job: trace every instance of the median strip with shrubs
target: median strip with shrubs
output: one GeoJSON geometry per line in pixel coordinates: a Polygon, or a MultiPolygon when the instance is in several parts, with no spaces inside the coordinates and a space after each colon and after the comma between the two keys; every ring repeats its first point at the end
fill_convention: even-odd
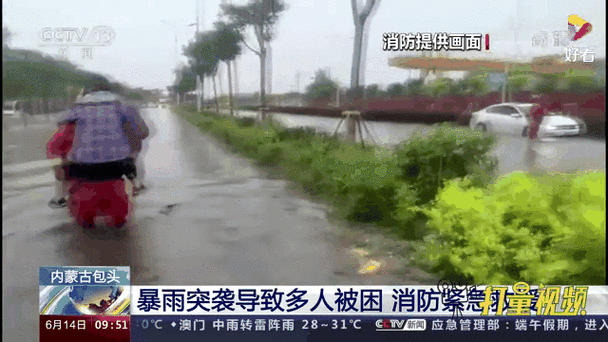
{"type": "Polygon", "coordinates": [[[443,123],[429,133],[412,137],[392,151],[340,142],[326,135],[316,134],[312,128],[289,129],[275,125],[263,128],[255,124],[254,119],[217,117],[210,113],[198,114],[191,110],[177,109],[189,122],[214,135],[262,166],[269,167],[302,186],[307,191],[330,202],[339,216],[353,222],[374,223],[405,239],[417,240],[419,247],[417,259],[420,265],[455,279],[487,284],[507,284],[519,281],[549,284],[602,284],[605,279],[605,172],[535,176],[522,173],[515,173],[496,179],[496,159],[488,155],[496,141],[494,136],[443,123]]]}

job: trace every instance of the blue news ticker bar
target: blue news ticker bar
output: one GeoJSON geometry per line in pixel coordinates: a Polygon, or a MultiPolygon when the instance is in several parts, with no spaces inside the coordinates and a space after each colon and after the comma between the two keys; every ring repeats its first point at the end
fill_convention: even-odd
{"type": "Polygon", "coordinates": [[[403,341],[407,339],[420,340],[453,341],[461,340],[472,341],[512,341],[523,338],[534,338],[539,341],[546,340],[554,342],[565,341],[571,342],[575,339],[582,341],[608,341],[608,316],[584,316],[566,317],[562,316],[498,317],[437,317],[421,316],[415,317],[393,316],[361,316],[357,317],[349,316],[233,316],[153,316],[131,315],[131,342],[158,342],[172,340],[177,340],[181,342],[200,341],[267,341],[275,340],[286,341],[403,341]],[[408,331],[398,330],[409,320],[426,320],[424,331],[408,331]],[[227,331],[227,321],[236,318],[239,331],[227,331]],[[268,331],[268,322],[273,319],[279,320],[278,331],[268,331]],[[256,319],[265,319],[265,331],[256,331],[256,319]],[[475,330],[474,320],[483,320],[486,331],[475,330]],[[517,320],[526,320],[527,331],[517,330],[517,320]],[[242,320],[251,320],[251,331],[242,331],[242,320]],[[285,320],[293,320],[293,331],[285,331],[283,324],[285,320]],[[469,320],[469,331],[462,331],[461,319],[469,320]],[[448,320],[455,320],[455,330],[446,330],[448,320]],[[223,321],[223,327],[219,332],[214,325],[214,321],[223,321]],[[190,321],[190,331],[182,330],[185,319],[190,321]],[[442,321],[443,330],[433,330],[438,321],[442,321]],[[539,322],[535,332],[530,323],[533,320],[539,322]],[[489,320],[494,330],[487,330],[489,320]],[[556,330],[545,331],[545,325],[556,330]],[[558,324],[558,320],[568,320],[567,325],[562,321],[558,324]],[[205,322],[203,331],[201,321],[205,322]],[[591,327],[596,330],[586,330],[591,327]]]}

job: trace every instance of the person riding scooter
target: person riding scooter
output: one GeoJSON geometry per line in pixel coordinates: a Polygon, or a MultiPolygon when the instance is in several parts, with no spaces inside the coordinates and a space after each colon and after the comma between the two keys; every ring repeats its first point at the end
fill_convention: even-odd
{"type": "MultiPolygon", "coordinates": [[[[71,182],[69,204],[71,213],[82,227],[93,228],[95,217],[102,213],[110,216],[110,225],[120,228],[124,225],[131,210],[132,205],[126,191],[123,177],[135,173],[135,164],[131,154],[134,145],[147,137],[147,128],[137,113],[121,102],[119,97],[111,93],[109,83],[102,79],[96,79],[90,93],[84,96],[80,102],[60,125],[73,126],[73,140],[70,153],[72,162],[67,171],[67,179],[71,182]]],[[[51,150],[57,146],[50,146],[51,150]]]]}
{"type": "MultiPolygon", "coordinates": [[[[127,175],[133,186],[133,195],[136,196],[146,189],[142,182],[143,164],[143,160],[138,159],[142,148],[142,139],[146,138],[149,133],[148,127],[142,119],[137,109],[133,106],[126,105],[126,109],[136,122],[135,125],[141,131],[137,137],[129,141],[131,148],[131,153],[130,157],[134,159],[134,172],[127,175]]],[[[56,190],[56,196],[49,201],[49,206],[54,209],[66,207],[68,194],[69,182],[66,181],[67,169],[69,163],[71,162],[68,155],[57,155],[53,156],[49,156],[49,158],[61,158],[59,162],[54,163],[53,168],[57,179],[56,190]]],[[[71,111],[76,106],[81,106],[91,100],[91,97],[83,98],[95,89],[83,89],[81,93],[73,100],[71,107],[71,111]]],[[[65,115],[59,121],[56,135],[65,129],[66,118],[65,115]]]]}

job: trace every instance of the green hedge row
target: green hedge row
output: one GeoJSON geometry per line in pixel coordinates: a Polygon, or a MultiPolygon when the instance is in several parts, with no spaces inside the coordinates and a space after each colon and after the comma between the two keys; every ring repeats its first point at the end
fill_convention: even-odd
{"type": "Polygon", "coordinates": [[[427,227],[430,232],[425,238],[426,243],[420,254],[434,261],[435,271],[468,281],[496,284],[510,284],[520,281],[549,284],[601,285],[606,280],[606,267],[605,172],[589,172],[589,173],[534,176],[522,173],[514,173],[498,180],[486,189],[481,189],[461,180],[450,181],[439,194],[434,205],[422,210],[429,218],[427,227]]]}
{"type": "MultiPolygon", "coordinates": [[[[570,283],[577,279],[584,283],[584,273],[554,271],[548,268],[553,259],[538,259],[525,266],[521,258],[537,250],[522,251],[521,246],[511,240],[490,241],[489,230],[502,237],[503,226],[485,222],[502,222],[507,225],[516,223],[523,229],[537,229],[528,218],[541,219],[532,209],[526,212],[523,208],[537,208],[538,204],[559,198],[565,202],[569,183],[529,178],[537,187],[530,190],[534,196],[528,197],[508,188],[505,178],[495,182],[496,159],[488,156],[496,141],[494,136],[447,124],[438,125],[431,132],[414,136],[392,151],[373,147],[342,143],[326,135],[319,135],[311,128],[287,129],[273,124],[265,130],[249,118],[233,119],[181,110],[182,114],[192,123],[220,138],[235,150],[272,169],[303,186],[305,190],[328,200],[340,216],[354,222],[373,223],[386,227],[403,238],[422,238],[419,260],[432,267],[435,272],[447,274],[455,278],[478,281],[482,283],[507,284],[514,280],[560,282],[559,273],[570,283]],[[488,197],[473,208],[466,207],[472,192],[488,197]],[[502,254],[483,252],[502,244],[502,254]],[[502,265],[485,262],[493,257],[502,265]],[[452,208],[453,202],[462,205],[464,209],[452,208]],[[503,204],[500,210],[495,206],[499,198],[503,204]],[[456,186],[462,186],[461,193],[457,193],[456,186]],[[473,239],[464,245],[463,239],[473,239]],[[517,261],[513,261],[513,255],[519,255],[517,261]]],[[[577,246],[569,252],[553,250],[563,245],[557,244],[554,230],[544,230],[548,237],[535,236],[542,242],[542,250],[560,260],[570,257],[569,262],[581,260],[590,264],[599,260],[593,253],[581,256],[577,246]],[[546,246],[549,237],[553,243],[546,246]]],[[[552,224],[578,231],[573,225],[584,220],[573,213],[587,212],[583,196],[579,207],[570,207],[568,217],[561,212],[550,215],[552,224]]],[[[598,236],[596,222],[586,228],[597,232],[575,243],[589,242],[598,236]]],[[[577,196],[590,184],[575,178],[563,176],[579,185],[577,196]]],[[[594,272],[586,284],[603,283],[601,272],[594,272]]],[[[601,251],[605,238],[595,244],[596,252],[601,251]]],[[[525,243],[534,244],[528,236],[524,236],[525,243]]],[[[605,208],[592,207],[605,213],[605,208]]]]}

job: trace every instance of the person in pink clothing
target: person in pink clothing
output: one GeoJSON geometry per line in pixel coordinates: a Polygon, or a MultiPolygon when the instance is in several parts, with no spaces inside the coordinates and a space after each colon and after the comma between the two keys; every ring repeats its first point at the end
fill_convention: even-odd
{"type": "Polygon", "coordinates": [[[539,136],[538,136],[543,119],[551,111],[559,109],[561,105],[560,100],[551,102],[548,97],[542,97],[538,103],[537,103],[531,108],[529,117],[530,123],[528,130],[528,152],[526,158],[526,163],[528,167],[532,167],[536,158],[536,152],[535,150],[536,146],[539,142],[539,136]]]}

